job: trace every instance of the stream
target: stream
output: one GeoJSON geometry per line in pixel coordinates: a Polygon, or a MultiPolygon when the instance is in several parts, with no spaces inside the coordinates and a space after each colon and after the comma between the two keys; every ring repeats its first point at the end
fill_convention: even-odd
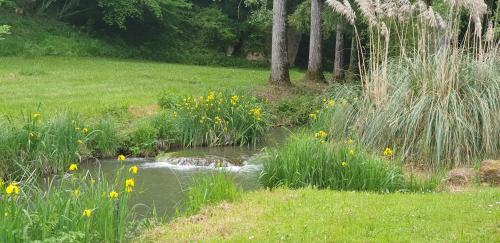
{"type": "MultiPolygon", "coordinates": [[[[168,151],[163,155],[156,158],[129,158],[123,163],[127,168],[136,164],[139,168],[139,173],[134,175],[136,182],[136,192],[131,200],[131,205],[136,205],[136,211],[140,217],[149,213],[154,208],[158,216],[169,218],[174,216],[185,198],[187,191],[196,178],[223,170],[228,172],[239,186],[246,191],[255,190],[260,187],[258,180],[262,167],[261,154],[264,149],[283,142],[289,134],[289,130],[285,128],[276,128],[271,130],[263,143],[255,147],[251,146],[199,147],[168,151]]],[[[97,163],[90,163],[84,167],[92,171],[102,171],[104,175],[110,179],[114,178],[114,174],[122,165],[116,160],[102,160],[97,163]]]]}

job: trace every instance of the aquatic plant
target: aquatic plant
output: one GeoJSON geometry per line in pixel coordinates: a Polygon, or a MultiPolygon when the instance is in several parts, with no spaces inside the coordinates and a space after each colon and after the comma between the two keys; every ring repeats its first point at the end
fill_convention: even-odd
{"type": "Polygon", "coordinates": [[[128,202],[131,195],[129,188],[136,185],[125,184],[126,178],[133,179],[133,173],[127,173],[124,167],[118,171],[113,181],[106,180],[102,174],[93,175],[88,172],[80,172],[77,164],[72,164],[68,169],[66,174],[62,176],[56,176],[41,183],[34,177],[26,177],[20,182],[13,181],[0,183],[0,237],[1,242],[49,241],[94,242],[122,242],[126,240],[128,229],[134,217],[133,208],[129,207],[128,202]]]}
{"type": "Polygon", "coordinates": [[[269,117],[265,110],[264,104],[254,97],[250,97],[227,92],[219,92],[211,91],[205,96],[196,97],[188,96],[181,99],[174,105],[170,105],[171,108],[165,111],[170,118],[163,121],[170,124],[161,126],[175,127],[178,138],[169,138],[185,146],[193,146],[206,145],[210,146],[225,145],[242,145],[249,144],[254,145],[261,140],[268,128],[269,124],[269,117]]]}
{"type": "Polygon", "coordinates": [[[273,188],[282,186],[290,188],[298,188],[310,186],[321,189],[377,191],[381,192],[398,190],[403,188],[403,178],[402,171],[395,161],[384,159],[383,156],[372,155],[364,150],[361,146],[351,140],[339,142],[331,141],[327,133],[321,130],[317,131],[305,130],[293,136],[284,144],[275,149],[270,151],[267,159],[264,163],[264,167],[260,179],[261,183],[266,187],[273,188]]]}
{"type": "Polygon", "coordinates": [[[234,181],[230,176],[230,175],[224,172],[216,172],[216,173],[207,175],[196,179],[187,193],[187,198],[183,205],[182,212],[183,214],[188,215],[195,214],[204,206],[214,205],[223,201],[231,202],[240,198],[243,192],[242,188],[236,185],[234,181]]]}

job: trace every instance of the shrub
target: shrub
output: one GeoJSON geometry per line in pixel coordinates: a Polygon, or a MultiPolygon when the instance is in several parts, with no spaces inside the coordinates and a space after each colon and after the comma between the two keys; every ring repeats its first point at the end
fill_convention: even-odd
{"type": "Polygon", "coordinates": [[[265,161],[260,180],[263,185],[270,188],[281,186],[296,188],[311,186],[321,189],[327,188],[337,190],[393,191],[402,188],[403,179],[401,168],[395,165],[393,161],[371,155],[349,140],[345,142],[329,142],[325,131],[312,132],[307,130],[306,131],[293,136],[284,144],[270,152],[269,158],[265,161]]]}
{"type": "Polygon", "coordinates": [[[190,96],[184,98],[171,109],[167,110],[167,114],[170,114],[171,119],[164,120],[170,124],[163,124],[164,127],[175,127],[179,133],[179,137],[176,142],[184,146],[193,146],[206,145],[210,146],[227,145],[239,145],[250,144],[254,145],[261,140],[268,128],[268,115],[264,109],[264,104],[255,98],[223,92],[212,92],[205,96],[196,97],[190,96]]]}
{"type": "Polygon", "coordinates": [[[232,202],[240,198],[242,194],[242,189],[234,183],[233,179],[226,173],[222,172],[218,172],[213,174],[207,175],[195,180],[194,184],[190,188],[187,194],[187,198],[184,204],[184,209],[183,213],[187,215],[195,214],[203,207],[209,205],[214,205],[224,201],[232,202]]]}
{"type": "Polygon", "coordinates": [[[125,176],[122,172],[123,168],[118,172],[113,184],[109,182],[100,174],[96,177],[92,177],[88,172],[81,174],[73,171],[61,177],[57,177],[40,186],[36,180],[32,178],[19,183],[11,182],[0,185],[0,212],[2,216],[0,220],[0,242],[48,241],[108,242],[124,242],[127,234],[127,228],[133,220],[133,213],[128,204],[130,194],[125,186],[125,176]]]}

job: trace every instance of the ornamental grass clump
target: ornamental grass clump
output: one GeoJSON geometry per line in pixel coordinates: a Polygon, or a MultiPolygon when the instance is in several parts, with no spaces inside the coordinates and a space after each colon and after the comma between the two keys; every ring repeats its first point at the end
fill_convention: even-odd
{"type": "Polygon", "coordinates": [[[327,0],[333,9],[348,19],[354,29],[358,50],[360,79],[363,92],[360,100],[348,113],[347,126],[355,130],[360,142],[375,150],[382,149],[387,146],[399,147],[398,155],[408,162],[415,162],[433,168],[471,165],[473,160],[499,155],[500,139],[500,60],[498,54],[498,36],[495,36],[496,22],[487,21],[483,18],[488,12],[487,6],[482,0],[472,1],[448,1],[437,11],[423,2],[355,0],[360,11],[357,16],[347,1],[327,0]],[[368,45],[362,45],[358,35],[359,22],[367,22],[368,45]],[[468,19],[462,18],[464,12],[468,15],[468,19]]]}
{"type": "MultiPolygon", "coordinates": [[[[205,96],[196,97],[188,96],[178,100],[175,104],[169,103],[170,104],[165,111],[169,118],[162,121],[169,124],[161,124],[161,127],[173,127],[177,134],[169,134],[174,137],[169,139],[172,143],[172,140],[184,146],[208,146],[231,145],[255,145],[262,139],[269,126],[269,118],[264,105],[261,101],[256,98],[227,92],[217,92],[211,91],[205,96]]],[[[162,131],[166,129],[159,129],[162,131]]]]}
{"type": "Polygon", "coordinates": [[[331,141],[329,136],[324,130],[316,131],[306,130],[291,137],[286,143],[271,151],[264,165],[260,180],[263,185],[270,188],[282,186],[293,188],[298,188],[311,186],[320,189],[347,190],[376,191],[382,192],[400,190],[403,185],[403,178],[401,169],[394,161],[375,155],[370,154],[351,140],[340,142],[331,141]]]}
{"type": "Polygon", "coordinates": [[[125,242],[129,228],[134,220],[133,208],[128,205],[135,183],[134,176],[139,171],[132,167],[128,169],[124,167],[117,172],[116,177],[113,181],[106,180],[102,174],[93,175],[88,172],[81,172],[76,164],[72,164],[67,169],[67,173],[42,182],[34,177],[24,177],[22,182],[5,182],[1,179],[0,188],[0,242],[52,241],[65,242],[125,242]],[[132,179],[134,183],[127,182],[132,179]]]}

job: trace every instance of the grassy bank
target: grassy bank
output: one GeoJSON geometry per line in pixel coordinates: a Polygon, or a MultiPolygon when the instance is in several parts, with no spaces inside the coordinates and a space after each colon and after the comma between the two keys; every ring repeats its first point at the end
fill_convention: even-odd
{"type": "MultiPolygon", "coordinates": [[[[139,116],[150,113],[155,108],[159,93],[166,91],[178,95],[197,95],[216,88],[238,89],[246,91],[259,86],[265,85],[269,74],[267,69],[248,69],[209,67],[139,61],[99,58],[55,57],[23,58],[19,57],[0,57],[0,114],[19,114],[21,110],[35,110],[39,104],[45,113],[50,113],[66,108],[79,112],[86,117],[91,117],[99,115],[104,111],[129,110],[135,115],[139,116]]],[[[291,74],[293,80],[298,80],[301,76],[300,72],[294,70],[291,74]]]]}
{"type": "Polygon", "coordinates": [[[145,233],[146,241],[193,241],[217,242],[223,240],[238,242],[252,240],[257,242],[266,241],[282,241],[295,242],[314,241],[341,242],[345,241],[406,242],[422,242],[427,241],[436,242],[451,241],[466,242],[471,241],[492,242],[500,237],[500,189],[485,189],[455,194],[446,193],[412,194],[385,194],[350,192],[321,191],[310,189],[304,189],[293,191],[280,189],[273,191],[260,191],[246,194],[242,200],[233,204],[225,204],[205,211],[194,217],[179,219],[165,226],[145,233]]]}

